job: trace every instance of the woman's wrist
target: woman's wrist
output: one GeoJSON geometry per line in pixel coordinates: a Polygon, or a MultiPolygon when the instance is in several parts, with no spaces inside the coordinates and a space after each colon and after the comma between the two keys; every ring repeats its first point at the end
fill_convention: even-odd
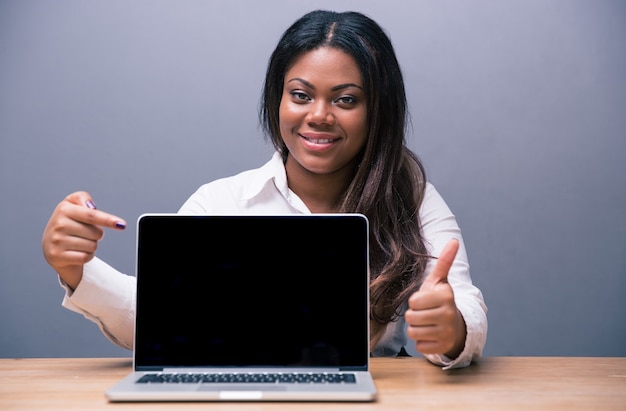
{"type": "Polygon", "coordinates": [[[464,318],[458,309],[456,310],[455,333],[455,343],[453,348],[449,352],[445,353],[445,356],[451,359],[455,359],[463,352],[465,345],[467,334],[467,329],[464,318]]]}

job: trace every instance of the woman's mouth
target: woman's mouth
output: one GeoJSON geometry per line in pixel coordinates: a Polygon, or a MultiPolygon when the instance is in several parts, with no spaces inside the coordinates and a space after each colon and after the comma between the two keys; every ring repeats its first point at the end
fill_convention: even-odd
{"type": "Polygon", "coordinates": [[[330,143],[334,140],[330,139],[315,139],[307,138],[305,137],[306,140],[314,144],[325,144],[330,143]]]}
{"type": "Polygon", "coordinates": [[[338,140],[339,139],[331,136],[324,135],[326,136],[305,134],[300,134],[301,137],[308,142],[312,144],[323,145],[330,144],[338,140]]]}

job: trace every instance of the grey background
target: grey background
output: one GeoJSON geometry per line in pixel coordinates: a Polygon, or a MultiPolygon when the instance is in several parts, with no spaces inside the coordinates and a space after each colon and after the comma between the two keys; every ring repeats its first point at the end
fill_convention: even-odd
{"type": "Polygon", "coordinates": [[[81,189],[91,192],[99,208],[124,217],[132,226],[124,232],[107,232],[98,254],[123,272],[134,273],[135,219],[143,212],[174,212],[200,184],[263,164],[272,153],[258,130],[256,111],[267,59],[283,30],[303,13],[315,8],[355,9],[373,16],[390,34],[405,74],[413,123],[409,144],[423,159],[430,177],[457,216],[466,240],[474,281],[482,290],[489,308],[490,329],[485,355],[626,356],[626,161],[626,2],[619,0],[544,0],[510,1],[467,0],[238,1],[144,0],[72,1],[0,0],[0,357],[126,356],[131,354],[110,344],[93,324],[60,306],[63,293],[41,253],[41,233],[55,205],[71,192],[81,189]]]}

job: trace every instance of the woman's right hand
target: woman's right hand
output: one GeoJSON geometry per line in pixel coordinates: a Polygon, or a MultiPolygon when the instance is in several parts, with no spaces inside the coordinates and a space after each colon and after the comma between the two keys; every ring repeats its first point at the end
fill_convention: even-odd
{"type": "Polygon", "coordinates": [[[82,279],[83,265],[93,258],[98,244],[104,234],[104,228],[110,228],[118,230],[126,229],[126,223],[123,219],[96,209],[95,204],[88,192],[80,191],[71,194],[58,204],[49,220],[42,237],[42,246],[45,259],[59,275],[63,281],[74,290],[82,279]]]}

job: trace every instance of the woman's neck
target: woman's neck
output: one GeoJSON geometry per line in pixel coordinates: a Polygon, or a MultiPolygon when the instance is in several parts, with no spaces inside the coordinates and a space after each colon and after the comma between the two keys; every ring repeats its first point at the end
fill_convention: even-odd
{"type": "Polygon", "coordinates": [[[335,172],[324,174],[312,173],[301,166],[292,156],[288,156],[285,166],[289,188],[302,200],[312,213],[329,213],[338,211],[338,206],[354,175],[353,167],[345,167],[341,170],[335,172]]]}

